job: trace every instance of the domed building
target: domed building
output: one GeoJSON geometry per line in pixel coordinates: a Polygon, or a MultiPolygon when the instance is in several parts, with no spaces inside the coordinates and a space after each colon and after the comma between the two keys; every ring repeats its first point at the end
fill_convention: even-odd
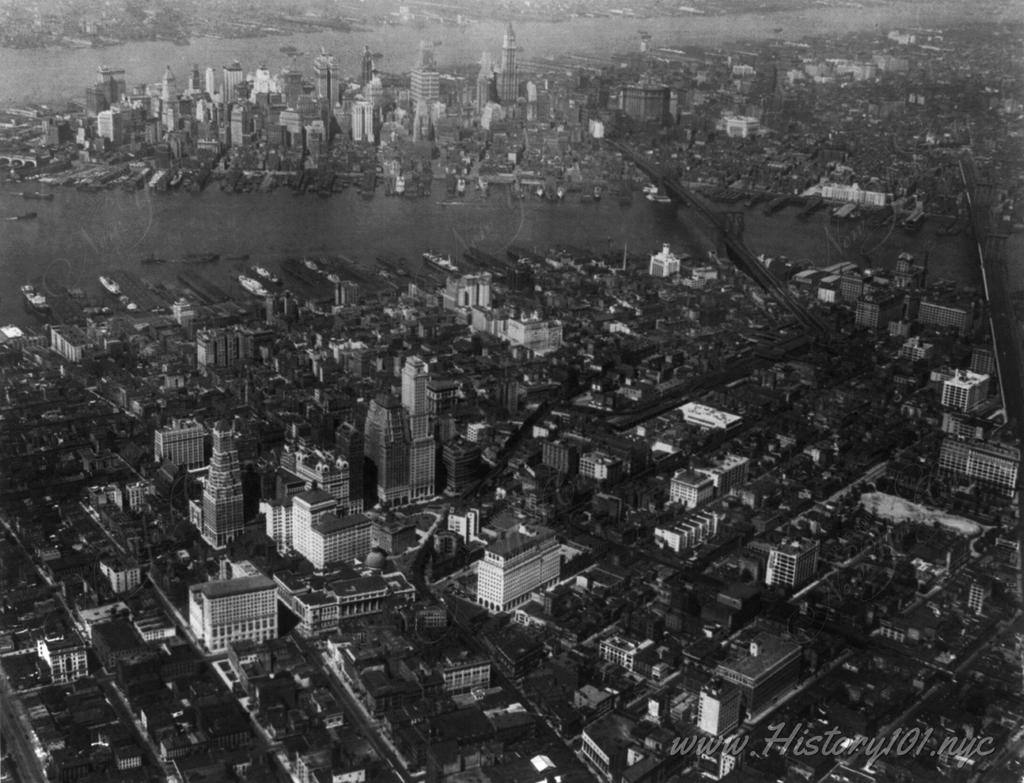
{"type": "Polygon", "coordinates": [[[373,547],[364,560],[364,568],[378,572],[382,572],[388,564],[388,553],[380,547],[373,547]]]}

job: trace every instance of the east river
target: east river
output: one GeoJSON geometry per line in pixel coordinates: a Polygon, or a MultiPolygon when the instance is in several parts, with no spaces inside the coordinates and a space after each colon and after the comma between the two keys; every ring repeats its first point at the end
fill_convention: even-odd
{"type": "MultiPolygon", "coordinates": [[[[242,295],[234,278],[248,266],[259,264],[278,271],[282,259],[310,254],[339,254],[371,270],[380,255],[408,258],[414,272],[423,249],[436,248],[457,258],[473,244],[503,258],[505,248],[512,242],[542,251],[559,244],[588,248],[596,252],[652,253],[666,241],[676,250],[703,256],[710,245],[705,227],[684,208],[648,202],[638,192],[630,205],[624,206],[611,194],[599,202],[584,203],[571,192],[564,202],[554,203],[536,198],[513,199],[505,188],[494,185],[490,199],[473,191],[460,203],[450,204],[443,182],[434,182],[434,196],[415,199],[378,195],[366,200],[351,188],[323,200],[311,194],[296,197],[285,187],[269,193],[226,194],[214,183],[202,193],[109,190],[92,193],[57,187],[53,201],[23,201],[17,194],[36,185],[7,183],[0,190],[0,216],[36,211],[36,220],[0,221],[0,323],[33,323],[23,309],[18,287],[31,280],[45,291],[79,287],[88,295],[102,298],[98,275],[125,268],[151,282],[176,284],[177,276],[194,269],[229,293],[242,295]],[[250,255],[246,262],[221,261],[196,268],[173,264],[142,265],[139,260],[152,254],[167,259],[206,251],[227,256],[250,255]]],[[[746,243],[755,251],[818,265],[845,259],[863,264],[865,251],[879,267],[891,267],[902,249],[920,254],[928,249],[931,275],[977,286],[981,277],[970,259],[970,246],[965,237],[938,237],[929,225],[912,238],[895,229],[867,231],[856,224],[836,227],[821,212],[805,222],[798,221],[793,207],[768,218],[756,207],[746,210],[746,243]]]]}
{"type": "MultiPolygon", "coordinates": [[[[234,279],[245,266],[260,264],[277,271],[283,258],[320,253],[340,254],[368,268],[383,254],[417,261],[425,248],[435,248],[458,257],[471,244],[500,256],[512,241],[539,250],[567,243],[601,252],[651,253],[666,241],[678,250],[704,255],[709,241],[683,208],[647,202],[638,194],[630,206],[621,206],[613,194],[597,203],[581,203],[573,193],[563,203],[513,199],[499,186],[488,200],[473,192],[459,205],[445,205],[444,183],[436,181],[432,196],[416,199],[359,196],[352,188],[324,200],[311,195],[296,197],[285,188],[270,193],[224,194],[214,182],[204,193],[95,192],[9,183],[0,186],[0,218],[35,210],[38,219],[0,223],[0,323],[33,323],[23,309],[18,287],[31,280],[46,288],[81,288],[91,297],[101,297],[98,275],[125,268],[152,282],[172,283],[190,268],[172,264],[142,266],[139,260],[151,254],[165,258],[201,252],[251,256],[244,264],[224,260],[201,268],[202,275],[233,294],[242,293],[234,279]],[[52,202],[22,201],[17,192],[48,189],[57,194],[52,202]]],[[[305,52],[303,63],[322,45],[342,54],[342,70],[353,72],[364,42],[384,54],[384,70],[408,70],[418,40],[443,39],[441,63],[475,61],[485,46],[498,51],[503,25],[480,22],[464,29],[383,27],[366,33],[300,35],[241,40],[197,39],[186,47],[159,42],[136,43],[99,50],[44,51],[0,50],[0,100],[37,97],[59,85],[62,96],[80,98],[99,62],[125,67],[130,81],[158,78],[164,64],[171,64],[181,79],[192,62],[218,65],[237,57],[247,69],[263,61],[274,71],[288,62],[279,48],[287,44],[305,52]]],[[[581,20],[570,23],[574,40],[587,42],[589,51],[623,51],[635,47],[638,29],[651,30],[657,47],[772,37],[777,27],[792,39],[826,28],[837,33],[920,23],[923,9],[933,27],[961,12],[963,6],[899,3],[863,9],[815,9],[772,16],[691,17],[656,20],[581,20]]],[[[930,223],[914,238],[895,230],[865,231],[854,225],[830,227],[824,212],[798,223],[792,207],[768,219],[757,207],[746,211],[746,242],[754,251],[819,265],[844,260],[890,268],[900,250],[929,255],[930,274],[968,287],[981,285],[966,237],[939,237],[930,223]]],[[[516,28],[525,59],[556,54],[565,47],[565,25],[528,23],[516,28]]]]}

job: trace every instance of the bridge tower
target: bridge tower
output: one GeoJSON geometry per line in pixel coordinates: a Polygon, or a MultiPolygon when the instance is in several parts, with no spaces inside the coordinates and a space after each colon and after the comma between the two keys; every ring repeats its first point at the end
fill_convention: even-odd
{"type": "Polygon", "coordinates": [[[738,240],[742,238],[745,226],[745,222],[744,213],[740,211],[730,211],[723,214],[722,228],[727,235],[738,240]]]}

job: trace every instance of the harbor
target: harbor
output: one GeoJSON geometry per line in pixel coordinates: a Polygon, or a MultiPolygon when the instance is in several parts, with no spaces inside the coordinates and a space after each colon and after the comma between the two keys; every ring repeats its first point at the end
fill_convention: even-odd
{"type": "MultiPolygon", "coordinates": [[[[293,198],[284,192],[239,197],[214,189],[187,197],[148,196],[146,192],[56,190],[54,200],[40,203],[39,217],[0,235],[0,249],[9,261],[0,272],[0,278],[12,291],[30,282],[52,301],[53,318],[83,319],[94,308],[108,307],[128,315],[101,287],[97,277],[107,274],[120,283],[141,315],[166,309],[181,295],[202,303],[236,302],[246,308],[256,301],[236,281],[239,274],[253,275],[252,267],[263,266],[298,296],[328,299],[333,289],[327,274],[357,283],[368,295],[377,290],[403,290],[417,278],[443,284],[445,274],[421,260],[425,250],[451,259],[461,272],[487,271],[500,276],[508,269],[509,257],[542,257],[560,246],[573,246],[601,256],[657,250],[653,237],[662,236],[700,256],[711,246],[687,210],[634,197],[625,203],[614,194],[640,192],[645,180],[630,177],[628,189],[610,189],[607,199],[584,201],[584,191],[570,191],[563,201],[550,201],[529,193],[517,198],[511,185],[491,185],[489,195],[473,189],[460,199],[366,198],[352,187],[329,199],[293,198]],[[300,263],[304,256],[324,261],[323,272],[313,272],[300,263]],[[413,220],[419,230],[397,233],[388,227],[413,220]],[[172,227],[182,219],[195,228],[186,236],[172,227]]],[[[862,249],[871,251],[872,264],[883,264],[903,250],[919,254],[929,248],[929,265],[936,276],[977,287],[977,268],[962,261],[970,246],[965,233],[949,233],[950,220],[935,219],[915,233],[892,230],[895,210],[858,211],[858,216],[833,225],[828,204],[806,196],[767,216],[762,208],[770,201],[744,191],[730,204],[744,214],[746,244],[760,252],[813,265],[835,263],[839,245],[852,261],[863,263],[862,249]],[[794,231],[778,230],[792,221],[794,231]]],[[[0,320],[27,325],[40,322],[12,297],[0,299],[0,320]]],[[[9,182],[0,191],[20,196],[24,188],[9,182]]],[[[439,196],[444,183],[435,181],[434,188],[439,196]]]]}

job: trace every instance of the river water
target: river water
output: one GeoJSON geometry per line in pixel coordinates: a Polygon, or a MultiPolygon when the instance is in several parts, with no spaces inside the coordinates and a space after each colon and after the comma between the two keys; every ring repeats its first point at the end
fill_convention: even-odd
{"type": "MultiPolygon", "coordinates": [[[[106,191],[90,193],[57,187],[53,202],[22,201],[16,194],[37,185],[0,184],[0,217],[36,210],[38,219],[0,223],[0,323],[32,324],[34,319],[24,311],[17,288],[31,280],[43,288],[76,287],[97,298],[103,295],[97,277],[111,270],[128,269],[153,282],[172,283],[189,268],[171,264],[142,266],[138,260],[150,254],[168,258],[194,251],[251,256],[244,264],[224,260],[202,268],[201,274],[231,293],[241,293],[234,279],[246,265],[261,264],[277,270],[283,258],[310,253],[337,253],[370,267],[381,254],[417,259],[426,247],[458,255],[475,244],[499,256],[512,241],[542,250],[559,243],[603,251],[652,252],[668,241],[675,249],[703,255],[709,242],[683,209],[648,202],[638,197],[627,207],[611,196],[597,203],[581,203],[571,194],[564,203],[512,199],[504,189],[495,187],[489,200],[472,193],[462,205],[446,206],[443,183],[437,182],[432,196],[413,200],[378,195],[366,201],[351,188],[326,200],[310,196],[295,197],[284,188],[270,193],[224,194],[215,185],[201,194],[106,191]]],[[[223,63],[237,56],[247,68],[263,60],[273,69],[285,62],[279,48],[286,43],[308,53],[322,45],[344,53],[342,67],[353,71],[364,42],[385,54],[385,70],[407,70],[418,39],[445,39],[442,62],[475,59],[485,44],[500,45],[502,25],[480,23],[464,29],[387,27],[364,34],[324,34],[244,40],[200,39],[185,47],[157,42],[130,44],[109,49],[52,52],[0,50],[0,99],[28,90],[37,98],[53,84],[67,89],[67,95],[80,96],[99,62],[125,67],[130,81],[157,78],[166,62],[183,75],[189,63],[223,63]]],[[[891,267],[899,251],[929,252],[932,275],[975,287],[979,281],[964,237],[937,237],[930,225],[914,238],[896,231],[859,234],[855,228],[830,228],[822,212],[805,223],[796,221],[793,208],[768,219],[755,207],[746,211],[746,242],[753,250],[821,265],[844,258],[883,267],[891,267]]],[[[793,39],[827,22],[836,31],[915,23],[922,5],[897,2],[884,8],[841,11],[818,9],[767,18],[756,14],[725,18],[684,17],[657,21],[588,20],[571,23],[575,40],[587,40],[596,52],[629,49],[641,24],[653,33],[655,46],[769,37],[780,26],[793,39]]],[[[566,26],[532,23],[516,29],[526,58],[555,54],[564,44],[566,26]]],[[[928,19],[934,27],[956,9],[933,5],[928,19]]]]}
{"type": "MultiPolygon", "coordinates": [[[[284,187],[270,193],[226,194],[214,185],[201,194],[104,191],[92,193],[57,187],[52,202],[24,201],[15,195],[27,185],[6,184],[0,191],[0,216],[35,211],[38,219],[0,223],[0,323],[32,324],[34,318],[23,311],[17,288],[29,280],[46,289],[79,288],[97,299],[102,298],[98,275],[125,268],[152,282],[176,285],[177,276],[195,268],[172,264],[142,265],[139,260],[151,254],[165,258],[200,252],[251,256],[245,263],[225,260],[198,268],[201,275],[234,295],[242,295],[234,277],[254,263],[279,271],[283,258],[322,253],[340,254],[367,268],[374,269],[378,255],[408,258],[414,272],[423,249],[436,248],[457,258],[472,244],[500,256],[512,242],[543,251],[557,244],[587,247],[597,252],[653,253],[666,241],[676,250],[703,255],[711,245],[705,229],[684,208],[648,202],[639,195],[626,207],[612,195],[598,202],[582,203],[572,192],[559,204],[531,197],[513,200],[505,188],[494,186],[490,199],[473,192],[461,204],[447,205],[443,182],[434,182],[434,196],[416,199],[390,198],[381,193],[367,200],[350,188],[325,200],[309,194],[297,197],[284,187]]],[[[830,226],[823,212],[801,223],[792,207],[768,219],[756,206],[746,211],[745,241],[755,251],[820,265],[843,259],[863,263],[862,252],[868,251],[874,265],[891,268],[899,251],[929,252],[931,274],[973,286],[979,282],[965,237],[935,237],[932,226],[909,238],[897,230],[860,233],[858,228],[830,226]]]]}
{"type": "MultiPolygon", "coordinates": [[[[237,58],[248,73],[263,63],[275,73],[291,61],[279,50],[287,44],[305,53],[293,63],[310,73],[314,54],[322,46],[338,56],[342,74],[357,75],[364,44],[383,55],[378,65],[384,72],[406,72],[413,66],[420,40],[443,42],[436,51],[439,67],[479,61],[483,49],[499,54],[505,24],[497,22],[477,22],[461,29],[434,24],[421,28],[409,26],[381,26],[365,32],[328,32],[249,39],[196,38],[183,47],[169,42],[133,42],[101,49],[0,50],[0,103],[11,100],[29,102],[72,98],[82,102],[85,88],[93,82],[97,66],[103,64],[124,68],[129,84],[158,81],[169,64],[182,85],[193,63],[217,69],[237,58]]],[[[779,39],[798,40],[804,36],[885,30],[908,25],[936,27],[961,18],[971,9],[951,0],[930,3],[899,1],[855,8],[814,7],[804,10],[769,15],[758,13],[707,17],[698,15],[652,19],[578,19],[564,23],[523,22],[515,27],[522,61],[571,52],[584,54],[636,51],[641,29],[652,35],[651,47],[708,46],[734,41],[779,39]],[[573,43],[567,47],[567,32],[573,43]]]]}

